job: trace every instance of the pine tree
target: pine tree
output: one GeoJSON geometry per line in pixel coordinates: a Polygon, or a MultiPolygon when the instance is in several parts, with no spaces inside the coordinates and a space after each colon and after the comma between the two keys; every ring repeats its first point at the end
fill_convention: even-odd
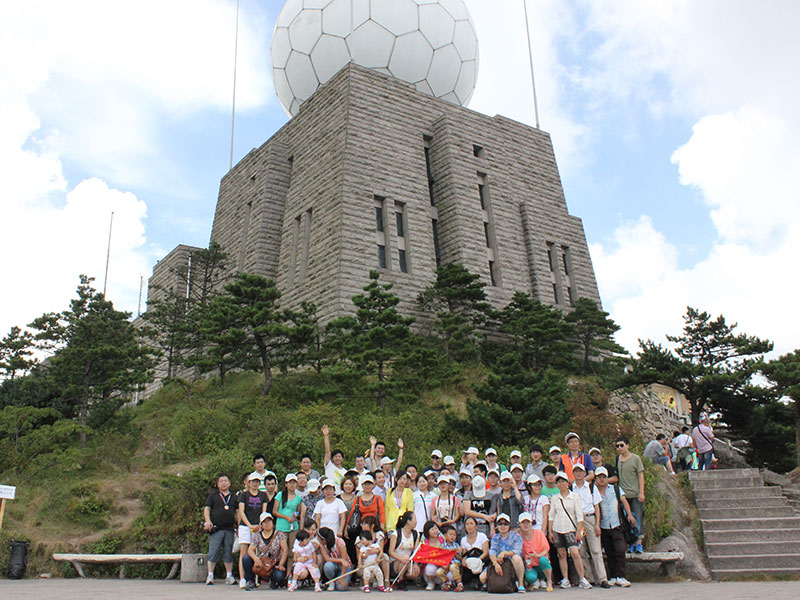
{"type": "Polygon", "coordinates": [[[379,405],[383,406],[389,390],[393,387],[393,381],[389,373],[389,364],[400,356],[411,333],[410,326],[414,319],[401,316],[396,307],[399,303],[399,298],[391,292],[393,284],[379,284],[379,271],[372,270],[369,275],[371,281],[363,288],[364,292],[352,297],[356,310],[355,316],[340,317],[329,324],[328,329],[330,336],[329,347],[338,353],[340,357],[364,375],[374,377],[376,382],[371,386],[376,393],[376,399],[379,405]]]}
{"type": "Polygon", "coordinates": [[[797,465],[800,465],[800,350],[795,350],[765,364],[761,370],[773,383],[775,394],[783,401],[787,401],[793,405],[796,454],[797,465]]]}
{"type": "Polygon", "coordinates": [[[6,379],[13,381],[17,373],[22,372],[24,375],[36,361],[31,360],[33,344],[33,338],[30,332],[24,331],[19,327],[13,326],[8,335],[4,337],[0,343],[0,370],[4,371],[6,379]]]}
{"type": "Polygon", "coordinates": [[[441,340],[446,354],[452,360],[463,361],[477,358],[479,351],[478,328],[486,323],[491,308],[486,299],[485,284],[481,282],[479,275],[471,273],[461,265],[449,262],[438,269],[436,282],[417,297],[418,304],[425,310],[434,311],[436,316],[433,329],[441,340]]]}
{"type": "Polygon", "coordinates": [[[142,384],[150,380],[152,365],[150,349],[141,344],[135,328],[130,320],[130,313],[115,310],[112,303],[92,287],[92,278],[81,275],[76,297],[71,301],[70,309],[59,313],[47,313],[29,325],[38,332],[34,337],[40,350],[52,354],[43,369],[62,391],[64,399],[77,407],[82,447],[86,442],[86,427],[91,409],[103,410],[109,402],[119,403],[138,384],[142,384]]]}
{"type": "Polygon", "coordinates": [[[608,313],[599,308],[595,302],[587,298],[579,298],[574,305],[574,309],[567,315],[565,321],[573,325],[574,335],[581,350],[582,358],[582,372],[587,375],[593,372],[592,359],[598,357],[604,352],[624,352],[624,349],[613,340],[613,335],[621,328],[610,318],[608,313]]]}
{"type": "Polygon", "coordinates": [[[510,302],[500,314],[501,331],[510,334],[519,353],[522,364],[526,369],[537,370],[552,368],[563,370],[571,370],[574,363],[573,351],[574,347],[570,340],[573,334],[573,327],[567,323],[559,310],[551,308],[523,293],[517,291],[510,302]]]}

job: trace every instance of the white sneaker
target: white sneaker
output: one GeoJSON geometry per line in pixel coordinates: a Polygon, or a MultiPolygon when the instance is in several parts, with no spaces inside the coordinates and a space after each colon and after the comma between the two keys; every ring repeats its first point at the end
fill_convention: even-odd
{"type": "Polygon", "coordinates": [[[233,585],[236,584],[236,581],[233,575],[229,575],[226,577],[225,584],[229,585],[233,585]]]}
{"type": "Polygon", "coordinates": [[[580,580],[578,588],[582,589],[592,589],[592,586],[586,578],[585,577],[580,580]]]}
{"type": "Polygon", "coordinates": [[[621,577],[616,579],[616,585],[623,587],[630,587],[631,583],[625,578],[621,577]]]}
{"type": "Polygon", "coordinates": [[[571,584],[567,578],[563,578],[558,586],[563,589],[567,589],[571,588],[571,584]]]}
{"type": "Polygon", "coordinates": [[[335,591],[335,582],[331,582],[327,584],[327,591],[335,591]]]}
{"type": "Polygon", "coordinates": [[[297,587],[297,583],[294,581],[290,581],[289,585],[288,586],[287,591],[292,592],[296,591],[298,586],[297,587]]]}
{"type": "Polygon", "coordinates": [[[609,585],[613,586],[617,585],[617,578],[612,578],[608,580],[609,585]]]}
{"type": "Polygon", "coordinates": [[[206,585],[213,585],[214,578],[214,574],[212,573],[208,573],[207,576],[206,581],[206,585]]]}
{"type": "Polygon", "coordinates": [[[540,582],[537,578],[533,583],[532,587],[533,587],[534,590],[536,590],[540,589],[540,582]]]}
{"type": "Polygon", "coordinates": [[[427,590],[425,591],[433,591],[435,587],[435,584],[431,582],[428,582],[425,589],[427,590]]]}
{"type": "Polygon", "coordinates": [[[240,589],[244,589],[245,588],[247,583],[245,579],[243,578],[239,580],[239,587],[240,589]]]}

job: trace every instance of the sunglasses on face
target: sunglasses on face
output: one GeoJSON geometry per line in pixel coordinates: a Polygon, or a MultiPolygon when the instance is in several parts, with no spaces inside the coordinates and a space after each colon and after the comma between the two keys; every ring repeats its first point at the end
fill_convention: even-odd
{"type": "Polygon", "coordinates": [[[623,443],[618,443],[620,444],[616,444],[617,449],[618,448],[622,448],[625,447],[625,444],[623,443]]]}

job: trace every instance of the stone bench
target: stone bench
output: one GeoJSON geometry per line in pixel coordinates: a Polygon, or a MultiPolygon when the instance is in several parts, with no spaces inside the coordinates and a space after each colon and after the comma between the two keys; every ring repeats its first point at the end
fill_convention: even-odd
{"type": "Polygon", "coordinates": [[[684,559],[684,553],[680,552],[645,552],[643,553],[626,553],[626,563],[660,563],[665,575],[668,576],[677,576],[677,563],[684,559]]]}
{"type": "Polygon", "coordinates": [[[86,578],[83,569],[84,564],[120,564],[119,579],[125,578],[125,565],[130,564],[165,564],[172,563],[172,567],[166,579],[171,579],[175,577],[181,562],[182,554],[78,554],[56,553],[52,555],[54,561],[71,563],[81,578],[86,578]]]}

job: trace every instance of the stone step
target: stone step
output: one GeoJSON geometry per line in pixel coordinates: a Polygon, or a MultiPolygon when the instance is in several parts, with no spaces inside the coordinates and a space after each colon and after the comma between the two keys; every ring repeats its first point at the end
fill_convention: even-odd
{"type": "Polygon", "coordinates": [[[706,544],[738,542],[750,542],[754,540],[761,540],[775,542],[789,542],[800,541],[800,529],[796,528],[780,528],[765,531],[760,529],[740,529],[718,530],[710,530],[704,529],[704,539],[706,544]]]}
{"type": "Polygon", "coordinates": [[[747,518],[725,518],[701,519],[704,531],[750,530],[756,529],[763,531],[781,529],[800,529],[800,517],[792,516],[794,517],[769,517],[747,518]]]}
{"type": "MultiPolygon", "coordinates": [[[[728,556],[751,555],[757,554],[761,555],[792,554],[800,555],[800,540],[794,541],[784,541],[780,543],[776,543],[772,540],[772,536],[755,537],[750,541],[738,542],[716,543],[706,543],[706,549],[709,560],[713,557],[728,556]]],[[[770,560],[765,560],[760,564],[767,564],[770,560]]]]}
{"type": "Polygon", "coordinates": [[[786,499],[779,495],[778,496],[756,497],[724,497],[720,498],[712,496],[697,499],[696,503],[698,509],[711,509],[718,508],[722,509],[733,508],[762,508],[766,511],[774,507],[787,507],[786,499]]]}
{"type": "Polygon", "coordinates": [[[775,569],[783,569],[787,568],[800,570],[800,554],[790,554],[772,555],[767,559],[760,555],[754,554],[748,554],[746,555],[733,555],[709,557],[709,566],[712,572],[719,570],[738,569],[753,569],[755,565],[759,567],[762,565],[775,569]]]}
{"type": "Polygon", "coordinates": [[[691,481],[695,490],[722,489],[736,489],[746,487],[757,487],[765,485],[760,475],[758,476],[746,476],[738,478],[705,478],[691,481]]]}
{"type": "Polygon", "coordinates": [[[721,469],[705,471],[689,471],[689,477],[692,481],[710,478],[739,478],[745,476],[760,476],[760,471],[756,468],[746,468],[742,469],[721,469]]]}
{"type": "Polygon", "coordinates": [[[792,568],[770,568],[760,567],[756,569],[721,569],[712,571],[712,578],[721,580],[728,579],[740,580],[748,578],[759,578],[763,576],[789,576],[800,577],[800,567],[792,568]]]}
{"type": "Polygon", "coordinates": [[[767,517],[791,517],[795,516],[794,510],[785,503],[779,506],[760,508],[762,507],[710,508],[702,508],[698,510],[700,520],[733,519],[767,517]]]}
{"type": "Polygon", "coordinates": [[[707,499],[750,498],[782,497],[781,488],[774,486],[757,486],[757,487],[723,489],[711,489],[695,490],[695,498],[698,503],[707,499]]]}

